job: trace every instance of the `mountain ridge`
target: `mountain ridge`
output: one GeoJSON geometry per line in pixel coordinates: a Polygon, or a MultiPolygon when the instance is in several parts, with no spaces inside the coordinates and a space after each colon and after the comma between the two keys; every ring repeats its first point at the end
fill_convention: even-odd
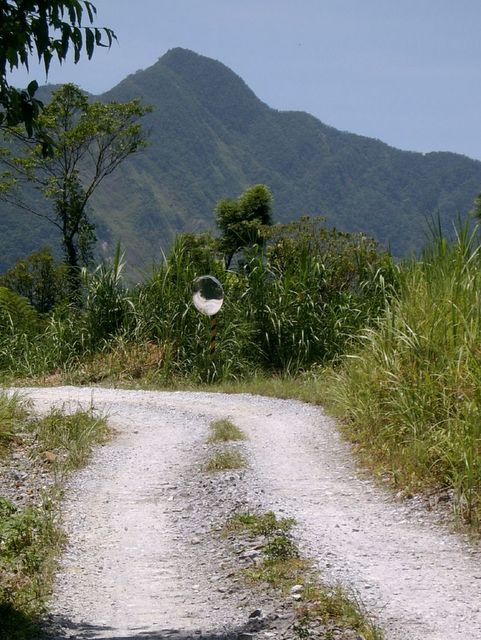
{"type": "MultiPolygon", "coordinates": [[[[161,257],[179,231],[200,231],[214,228],[213,208],[222,197],[236,197],[251,184],[266,183],[274,193],[274,221],[285,222],[304,214],[325,216],[328,224],[347,231],[362,231],[375,237],[399,256],[419,250],[424,242],[425,217],[438,216],[444,228],[450,230],[454,219],[468,211],[481,186],[481,162],[450,152],[423,153],[399,150],[378,140],[335,129],[303,111],[279,111],[262,102],[239,76],[222,63],[180,47],[170,50],[149,68],[129,75],[114,87],[95,99],[124,101],[138,97],[155,108],[145,119],[146,129],[150,131],[150,143],[146,150],[130,158],[105,182],[92,199],[101,242],[108,253],[119,240],[125,249],[128,262],[136,266],[145,266],[161,257]]],[[[3,237],[2,255],[14,256],[16,230],[12,215],[6,216],[3,204],[0,208],[0,233],[3,237]]],[[[19,248],[25,255],[31,247],[24,241],[19,248]]],[[[46,229],[39,234],[48,237],[46,229]]]]}

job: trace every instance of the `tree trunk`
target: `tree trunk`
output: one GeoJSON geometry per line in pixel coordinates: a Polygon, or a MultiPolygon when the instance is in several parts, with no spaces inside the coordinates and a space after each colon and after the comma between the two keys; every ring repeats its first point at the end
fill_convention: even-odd
{"type": "Polygon", "coordinates": [[[64,237],[65,261],[68,268],[67,276],[69,301],[75,305],[80,307],[81,297],[81,273],[78,258],[78,253],[73,236],[69,237],[64,237]]]}

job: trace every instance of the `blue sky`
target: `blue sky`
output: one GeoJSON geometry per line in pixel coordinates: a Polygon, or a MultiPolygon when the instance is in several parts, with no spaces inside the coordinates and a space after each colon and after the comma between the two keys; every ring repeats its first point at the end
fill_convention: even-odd
{"type": "MultiPolygon", "coordinates": [[[[325,123],[340,129],[380,139],[399,148],[426,152],[443,150],[458,152],[481,160],[481,0],[92,0],[98,9],[97,25],[112,27],[119,38],[110,51],[97,51],[92,60],[52,68],[49,78],[50,83],[73,81],[92,93],[100,93],[112,87],[130,73],[149,67],[171,47],[182,46],[221,61],[241,76],[261,99],[274,108],[303,110],[313,114],[325,123]]],[[[44,73],[32,66],[30,77],[45,82],[44,73]]],[[[14,75],[15,84],[27,83],[24,73],[14,75]]]]}

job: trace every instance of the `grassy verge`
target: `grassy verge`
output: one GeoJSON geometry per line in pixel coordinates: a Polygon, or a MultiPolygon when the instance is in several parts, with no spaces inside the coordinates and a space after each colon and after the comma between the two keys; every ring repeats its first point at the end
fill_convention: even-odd
{"type": "MultiPolygon", "coordinates": [[[[45,454],[49,454],[48,461],[56,479],[49,489],[43,492],[40,499],[29,505],[18,505],[11,500],[0,496],[0,640],[28,640],[38,633],[37,622],[44,609],[50,588],[57,557],[64,543],[64,536],[60,524],[59,501],[61,493],[61,480],[73,469],[85,464],[92,445],[103,440],[106,434],[106,421],[94,416],[91,411],[78,411],[70,416],[56,409],[41,419],[32,419],[27,416],[20,398],[16,398],[15,403],[0,395],[0,406],[7,417],[6,410],[10,406],[10,417],[9,438],[13,441],[29,431],[33,436],[34,443],[27,454],[37,457],[38,464],[45,464],[45,454]]],[[[3,464],[14,466],[14,461],[9,459],[9,450],[5,451],[3,464]]]]}
{"type": "Polygon", "coordinates": [[[62,409],[54,408],[44,417],[39,420],[30,423],[29,428],[35,432],[38,450],[42,454],[50,453],[57,469],[62,474],[68,473],[75,469],[82,467],[87,461],[93,445],[100,443],[105,440],[108,430],[105,418],[96,416],[91,410],[78,410],[72,414],[66,414],[62,409]]]}
{"type": "Polygon", "coordinates": [[[61,548],[65,538],[60,527],[57,506],[51,497],[46,496],[40,505],[18,508],[10,501],[0,498],[0,618],[0,639],[5,640],[27,640],[35,635],[38,616],[43,610],[55,566],[55,559],[61,548]]]}
{"type": "Polygon", "coordinates": [[[340,586],[330,587],[322,585],[309,560],[301,557],[296,544],[290,533],[295,520],[286,518],[278,519],[273,512],[256,514],[244,513],[237,513],[225,524],[224,536],[237,535],[255,539],[259,548],[259,536],[263,541],[261,548],[261,561],[254,566],[243,570],[244,577],[251,583],[258,584],[277,590],[284,597],[292,597],[296,603],[296,623],[293,630],[298,638],[308,638],[311,634],[310,627],[322,623],[326,638],[341,637],[343,632],[353,632],[366,640],[382,640],[382,633],[369,618],[356,598],[340,586]]]}

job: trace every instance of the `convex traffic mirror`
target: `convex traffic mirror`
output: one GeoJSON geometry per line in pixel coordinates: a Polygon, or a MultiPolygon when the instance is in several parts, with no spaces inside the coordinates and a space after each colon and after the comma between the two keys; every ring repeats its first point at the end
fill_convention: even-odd
{"type": "Polygon", "coordinates": [[[221,283],[213,276],[208,275],[197,277],[193,283],[193,303],[197,310],[203,314],[209,316],[214,316],[221,309],[224,299],[224,292],[221,283]]]}

